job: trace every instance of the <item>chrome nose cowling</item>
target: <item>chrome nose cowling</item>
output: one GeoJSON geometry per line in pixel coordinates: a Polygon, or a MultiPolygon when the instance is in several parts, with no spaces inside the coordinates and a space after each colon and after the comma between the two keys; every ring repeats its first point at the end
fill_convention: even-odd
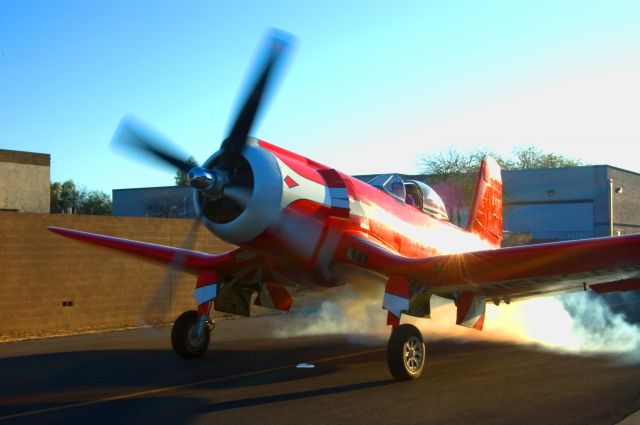
{"type": "Polygon", "coordinates": [[[225,188],[228,183],[228,176],[224,171],[216,169],[210,170],[198,166],[192,168],[187,175],[189,183],[192,187],[202,192],[206,196],[215,200],[221,198],[225,188]]]}

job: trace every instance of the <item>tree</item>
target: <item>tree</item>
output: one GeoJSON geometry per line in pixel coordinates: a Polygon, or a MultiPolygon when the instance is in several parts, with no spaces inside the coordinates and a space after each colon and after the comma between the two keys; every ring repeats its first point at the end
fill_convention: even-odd
{"type": "Polygon", "coordinates": [[[516,159],[513,164],[509,169],[523,169],[546,168],[556,168],[578,166],[583,165],[582,161],[566,157],[562,155],[551,153],[546,153],[532,146],[515,148],[513,152],[516,159]]]}
{"type": "Polygon", "coordinates": [[[429,175],[447,176],[463,174],[476,173],[482,160],[486,156],[493,156],[503,168],[509,168],[511,163],[494,153],[484,150],[476,150],[469,152],[462,152],[451,148],[445,153],[441,153],[422,158],[420,166],[422,167],[421,173],[429,175]]]}
{"type": "Polygon", "coordinates": [[[68,180],[62,183],[56,182],[51,183],[50,188],[50,211],[56,213],[65,213],[70,214],[77,213],[78,206],[80,195],[73,180],[68,180]]]}
{"type": "Polygon", "coordinates": [[[476,150],[466,153],[451,149],[446,152],[427,157],[423,157],[420,164],[422,174],[448,176],[456,174],[477,174],[482,159],[486,156],[492,156],[500,165],[502,169],[509,170],[544,168],[555,168],[577,166],[583,165],[582,161],[566,157],[560,154],[546,153],[532,146],[514,147],[512,158],[506,158],[494,153],[484,150],[476,150]]]}
{"type": "Polygon", "coordinates": [[[95,190],[88,190],[85,188],[78,189],[72,179],[62,183],[58,182],[52,182],[50,186],[50,213],[78,214],[97,215],[110,215],[112,212],[112,202],[108,194],[95,190]]]}
{"type": "Polygon", "coordinates": [[[108,194],[104,192],[95,190],[83,190],[80,197],[81,199],[78,210],[78,214],[93,215],[112,215],[112,202],[108,194]]]}
{"type": "MultiPolygon", "coordinates": [[[[189,184],[188,178],[186,174],[182,170],[178,170],[174,178],[176,187],[177,186],[188,186],[189,184]]],[[[190,166],[190,167],[194,167],[198,165],[194,158],[190,156],[187,162],[190,166]]]]}

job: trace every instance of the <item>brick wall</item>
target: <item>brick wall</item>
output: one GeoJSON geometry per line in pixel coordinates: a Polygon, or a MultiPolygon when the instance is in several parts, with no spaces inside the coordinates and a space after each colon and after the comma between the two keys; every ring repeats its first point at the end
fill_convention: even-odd
{"type": "MultiPolygon", "coordinates": [[[[152,297],[160,281],[166,279],[167,267],[102,248],[67,239],[45,230],[50,225],[175,246],[180,246],[192,221],[183,219],[133,218],[102,216],[78,216],[0,212],[0,338],[7,338],[34,335],[45,335],[91,329],[117,328],[138,325],[141,313],[152,297]]],[[[172,272],[167,286],[161,289],[157,311],[165,321],[170,321],[186,310],[195,308],[195,302],[191,296],[195,281],[192,275],[172,272]],[[171,300],[169,285],[176,285],[175,295],[171,300]]],[[[213,253],[223,252],[232,247],[220,240],[201,227],[195,249],[213,253]]]]}
{"type": "Polygon", "coordinates": [[[48,154],[19,151],[0,149],[0,162],[36,165],[50,167],[50,155],[48,154]]]}

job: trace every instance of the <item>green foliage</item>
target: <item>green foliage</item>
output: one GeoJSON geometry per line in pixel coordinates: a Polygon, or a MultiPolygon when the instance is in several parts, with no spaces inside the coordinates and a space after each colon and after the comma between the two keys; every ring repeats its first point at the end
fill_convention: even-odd
{"type": "Polygon", "coordinates": [[[582,161],[566,157],[562,155],[553,153],[546,153],[532,146],[515,147],[511,157],[505,157],[486,150],[476,150],[469,152],[462,152],[451,148],[446,152],[422,158],[420,165],[422,174],[428,174],[446,176],[457,174],[477,174],[482,159],[486,156],[491,156],[499,163],[502,169],[509,170],[544,168],[555,168],[577,166],[583,165],[582,161]]]}
{"type": "MultiPolygon", "coordinates": [[[[174,178],[175,184],[177,186],[188,186],[189,182],[186,174],[182,170],[178,170],[174,178]]],[[[198,165],[194,158],[190,157],[187,161],[190,166],[194,167],[198,165]]]]}
{"type": "Polygon", "coordinates": [[[582,161],[566,157],[562,155],[551,153],[546,153],[532,146],[518,147],[513,151],[515,158],[514,164],[505,169],[524,169],[547,168],[553,168],[570,167],[583,165],[582,161]]]}
{"type": "Polygon", "coordinates": [[[422,169],[420,173],[425,174],[443,176],[447,176],[462,174],[476,173],[483,158],[488,155],[492,156],[501,163],[501,158],[494,154],[487,151],[480,150],[476,150],[469,152],[462,152],[454,149],[450,149],[446,152],[437,154],[423,158],[420,165],[422,169]]]}
{"type": "Polygon", "coordinates": [[[75,184],[72,180],[68,180],[62,183],[58,182],[51,183],[50,188],[50,211],[53,213],[66,213],[71,214],[77,212],[79,200],[79,192],[75,184]]]}
{"type": "Polygon", "coordinates": [[[50,213],[57,213],[76,214],[99,215],[110,215],[112,212],[112,202],[108,194],[95,190],[88,190],[85,188],[78,189],[72,180],[68,180],[62,183],[58,182],[52,182],[50,186],[50,213]]]}
{"type": "Polygon", "coordinates": [[[81,202],[79,203],[78,214],[93,215],[112,215],[112,202],[108,194],[104,192],[95,190],[88,191],[84,190],[81,193],[81,202]]]}

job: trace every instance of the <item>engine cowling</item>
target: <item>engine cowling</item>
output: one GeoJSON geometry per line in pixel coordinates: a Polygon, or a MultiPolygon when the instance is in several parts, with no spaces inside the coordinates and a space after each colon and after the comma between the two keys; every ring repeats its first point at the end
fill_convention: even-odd
{"type": "MultiPolygon", "coordinates": [[[[283,193],[281,172],[276,159],[272,153],[260,147],[256,138],[249,138],[242,154],[236,155],[231,158],[225,158],[225,169],[231,170],[228,174],[230,188],[224,189],[240,193],[240,199],[225,196],[215,200],[198,191],[195,201],[196,212],[203,208],[203,220],[208,229],[227,242],[234,244],[242,244],[252,241],[264,232],[270,225],[276,221],[282,209],[281,204],[283,193]]],[[[203,165],[206,169],[214,169],[221,159],[220,154],[216,153],[207,160],[203,165]]]]}

